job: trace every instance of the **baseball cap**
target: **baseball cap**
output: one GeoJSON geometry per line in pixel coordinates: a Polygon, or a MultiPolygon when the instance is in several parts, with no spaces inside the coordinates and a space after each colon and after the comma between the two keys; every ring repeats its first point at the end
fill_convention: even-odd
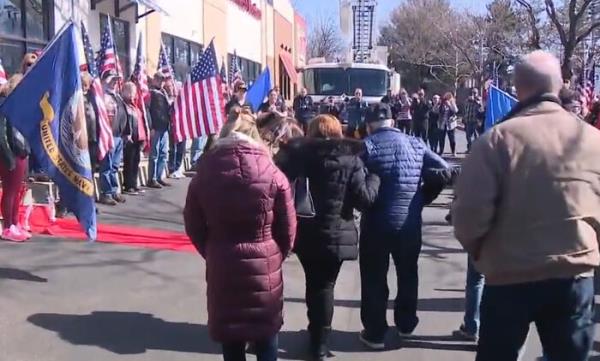
{"type": "Polygon", "coordinates": [[[103,81],[109,82],[113,80],[115,78],[122,78],[122,77],[116,70],[112,69],[111,69],[103,72],[101,77],[103,81]]]}
{"type": "Polygon", "coordinates": [[[377,104],[374,106],[369,108],[365,117],[365,120],[367,123],[376,122],[387,120],[392,118],[391,108],[386,104],[377,104]]]}

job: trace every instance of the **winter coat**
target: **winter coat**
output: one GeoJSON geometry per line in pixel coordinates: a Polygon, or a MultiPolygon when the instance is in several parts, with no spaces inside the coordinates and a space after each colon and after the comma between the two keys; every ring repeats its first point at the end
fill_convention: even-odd
{"type": "Polygon", "coordinates": [[[365,210],[373,204],[377,196],[379,185],[379,178],[373,174],[367,175],[366,169],[358,154],[364,150],[363,142],[339,139],[318,139],[302,138],[295,139],[282,146],[276,158],[276,162],[288,177],[293,181],[299,176],[306,176],[309,181],[309,186],[317,215],[313,218],[300,218],[295,251],[301,257],[318,259],[353,260],[358,257],[358,232],[354,220],[354,209],[365,210]]]}
{"type": "Polygon", "coordinates": [[[150,120],[148,125],[150,129],[159,132],[164,132],[169,130],[171,121],[171,115],[172,107],[169,98],[164,90],[160,89],[152,89],[150,99],[150,120]]]}
{"type": "Polygon", "coordinates": [[[598,244],[600,229],[600,189],[599,176],[600,133],[562,108],[557,97],[553,95],[554,101],[541,100],[524,107],[525,101],[516,105],[508,119],[494,126],[475,143],[464,163],[455,189],[457,197],[452,209],[455,236],[474,259],[476,267],[486,278],[486,284],[495,285],[521,284],[552,279],[565,279],[581,276],[593,276],[593,271],[600,263],[598,244]]]}
{"type": "Polygon", "coordinates": [[[282,326],[283,291],[282,262],[293,247],[296,230],[296,218],[290,186],[286,177],[274,164],[266,148],[244,135],[234,132],[231,136],[217,140],[212,149],[200,157],[196,174],[189,187],[184,213],[186,231],[199,252],[206,260],[206,273],[208,305],[208,325],[210,336],[219,343],[263,340],[276,334],[282,326]]]}
{"type": "Polygon", "coordinates": [[[303,97],[299,94],[294,100],[293,105],[293,109],[296,115],[296,119],[300,122],[304,124],[308,124],[308,123],[314,116],[313,101],[311,97],[307,95],[308,96],[303,97]]]}
{"type": "MultiPolygon", "coordinates": [[[[0,159],[9,170],[15,169],[16,157],[23,158],[27,158],[31,152],[30,146],[24,137],[16,128],[12,127],[9,120],[4,116],[0,114],[0,159]]],[[[4,101],[5,97],[0,97],[0,106],[4,101]]]]}
{"type": "Polygon", "coordinates": [[[412,104],[413,122],[415,127],[422,129],[429,129],[429,119],[430,115],[431,107],[430,103],[425,100],[420,101],[414,101],[412,104]]]}
{"type": "Polygon", "coordinates": [[[366,153],[364,157],[366,165],[369,171],[378,175],[381,180],[381,185],[378,198],[373,207],[363,213],[362,228],[368,230],[377,230],[383,232],[393,232],[404,231],[410,234],[421,235],[422,219],[421,215],[423,207],[438,196],[441,188],[428,186],[427,189],[437,189],[438,194],[427,194],[423,193],[424,181],[438,184],[443,181],[443,174],[449,169],[449,165],[439,156],[430,150],[421,139],[409,136],[394,128],[385,127],[377,130],[365,139],[366,153]]]}
{"type": "Polygon", "coordinates": [[[438,113],[439,111],[438,125],[439,129],[446,130],[454,130],[457,126],[456,114],[458,113],[458,109],[454,103],[449,104],[449,103],[444,102],[439,106],[438,113]]]}
{"type": "Polygon", "coordinates": [[[347,109],[348,125],[351,126],[357,127],[363,124],[367,109],[369,105],[366,101],[353,98],[348,102],[347,109]]]}
{"type": "Polygon", "coordinates": [[[105,101],[108,114],[111,121],[111,126],[114,137],[123,137],[127,124],[128,118],[125,104],[121,96],[113,92],[109,91],[105,91],[105,101]]]}
{"type": "Polygon", "coordinates": [[[86,122],[86,126],[88,138],[88,143],[98,143],[98,136],[97,129],[98,131],[97,122],[97,113],[93,104],[90,100],[91,94],[87,93],[84,97],[84,111],[86,122]]]}

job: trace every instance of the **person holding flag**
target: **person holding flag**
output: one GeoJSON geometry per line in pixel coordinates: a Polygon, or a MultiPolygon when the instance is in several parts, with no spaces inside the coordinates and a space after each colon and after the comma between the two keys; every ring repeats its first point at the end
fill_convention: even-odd
{"type": "Polygon", "coordinates": [[[94,199],[94,190],[88,145],[88,139],[83,108],[83,92],[81,87],[78,38],[75,27],[72,22],[68,22],[48,46],[43,54],[29,70],[22,80],[0,107],[0,114],[6,117],[28,142],[41,167],[57,185],[65,206],[74,213],[90,241],[96,240],[96,217],[94,199]]]}

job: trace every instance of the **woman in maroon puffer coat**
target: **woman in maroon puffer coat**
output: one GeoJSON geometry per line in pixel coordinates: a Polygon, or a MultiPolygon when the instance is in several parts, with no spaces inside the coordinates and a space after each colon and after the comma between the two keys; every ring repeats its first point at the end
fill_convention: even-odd
{"type": "Polygon", "coordinates": [[[224,360],[245,360],[245,347],[247,342],[255,343],[258,361],[271,361],[277,359],[277,334],[283,323],[283,292],[282,263],[293,246],[296,230],[296,218],[290,186],[287,179],[275,165],[268,150],[261,141],[252,116],[242,113],[236,122],[226,124],[220,138],[206,154],[200,159],[197,172],[189,187],[184,214],[186,231],[199,252],[206,260],[206,273],[208,304],[208,327],[211,338],[223,345],[224,360]]]}

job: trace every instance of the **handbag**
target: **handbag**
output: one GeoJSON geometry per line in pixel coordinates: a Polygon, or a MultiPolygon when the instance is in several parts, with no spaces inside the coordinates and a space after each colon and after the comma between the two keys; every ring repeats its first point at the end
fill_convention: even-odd
{"type": "Polygon", "coordinates": [[[297,217],[302,218],[314,218],[316,215],[313,199],[310,191],[309,182],[308,178],[304,177],[300,177],[295,180],[294,185],[294,201],[296,212],[297,217]]]}

